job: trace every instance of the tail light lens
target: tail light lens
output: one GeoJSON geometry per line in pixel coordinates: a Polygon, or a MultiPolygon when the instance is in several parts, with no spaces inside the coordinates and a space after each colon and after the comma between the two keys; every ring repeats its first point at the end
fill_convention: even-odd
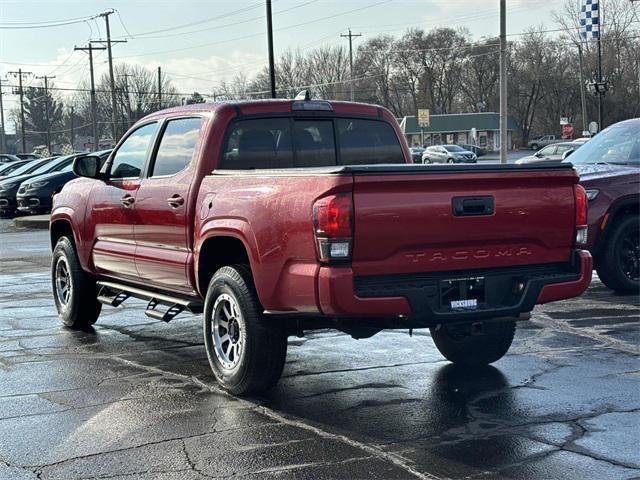
{"type": "Polygon", "coordinates": [[[313,205],[314,232],[318,249],[318,257],[321,262],[344,261],[350,259],[353,233],[353,206],[351,194],[339,194],[320,199],[313,205]]]}
{"type": "Polygon", "coordinates": [[[575,212],[575,217],[576,237],[575,242],[579,245],[586,245],[587,241],[587,232],[588,228],[587,223],[587,205],[588,201],[585,189],[580,185],[575,185],[574,188],[575,212]]]}

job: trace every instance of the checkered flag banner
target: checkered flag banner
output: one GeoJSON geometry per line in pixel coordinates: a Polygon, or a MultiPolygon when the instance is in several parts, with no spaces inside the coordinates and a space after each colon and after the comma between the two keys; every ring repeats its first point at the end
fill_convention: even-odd
{"type": "Polygon", "coordinates": [[[581,36],[584,40],[595,39],[600,39],[600,17],[599,0],[584,0],[584,4],[581,8],[580,19],[580,32],[581,36]]]}

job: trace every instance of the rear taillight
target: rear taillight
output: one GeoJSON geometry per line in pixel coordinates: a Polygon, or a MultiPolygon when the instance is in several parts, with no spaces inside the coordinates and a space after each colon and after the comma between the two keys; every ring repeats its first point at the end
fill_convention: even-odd
{"type": "Polygon", "coordinates": [[[588,201],[585,189],[580,185],[575,185],[574,188],[575,212],[575,221],[576,233],[575,242],[579,245],[586,245],[587,241],[587,232],[588,228],[587,223],[587,205],[588,201]]]}
{"type": "Polygon", "coordinates": [[[319,199],[313,207],[314,232],[318,248],[318,259],[323,262],[344,261],[350,259],[351,255],[353,228],[353,211],[352,198],[350,194],[339,194],[319,199]]]}

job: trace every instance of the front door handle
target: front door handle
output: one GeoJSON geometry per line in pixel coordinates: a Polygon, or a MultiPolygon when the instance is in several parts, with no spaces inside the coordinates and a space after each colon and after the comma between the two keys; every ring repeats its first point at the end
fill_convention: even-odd
{"type": "Polygon", "coordinates": [[[133,205],[135,201],[134,197],[129,194],[125,194],[121,199],[121,202],[123,206],[127,207],[127,208],[132,206],[133,205]]]}
{"type": "Polygon", "coordinates": [[[177,208],[184,204],[184,198],[177,194],[174,194],[174,195],[167,199],[167,203],[173,208],[177,208]]]}

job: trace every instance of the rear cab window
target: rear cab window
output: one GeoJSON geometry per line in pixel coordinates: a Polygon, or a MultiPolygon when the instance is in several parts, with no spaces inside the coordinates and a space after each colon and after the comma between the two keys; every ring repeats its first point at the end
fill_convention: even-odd
{"type": "Polygon", "coordinates": [[[228,128],[218,168],[231,170],[301,168],[323,167],[342,165],[392,164],[406,164],[400,143],[394,130],[387,122],[375,119],[331,117],[301,118],[295,117],[278,117],[274,118],[250,118],[237,120],[228,128]]]}

